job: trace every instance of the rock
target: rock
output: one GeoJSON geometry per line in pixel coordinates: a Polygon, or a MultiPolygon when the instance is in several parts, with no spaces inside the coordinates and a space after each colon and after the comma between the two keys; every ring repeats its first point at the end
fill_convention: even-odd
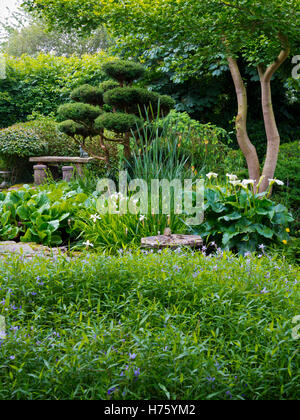
{"type": "Polygon", "coordinates": [[[63,247],[59,248],[51,248],[33,243],[17,243],[13,241],[8,241],[4,242],[0,242],[0,256],[5,256],[13,254],[20,254],[27,258],[35,256],[45,256],[49,257],[61,254],[62,253],[67,252],[67,248],[63,247]]]}
{"type": "Polygon", "coordinates": [[[202,238],[198,235],[171,234],[170,230],[166,231],[165,229],[164,235],[153,236],[151,237],[142,238],[141,243],[141,247],[146,248],[160,249],[167,248],[176,249],[180,247],[189,247],[194,249],[198,249],[202,247],[203,243],[202,238]]]}

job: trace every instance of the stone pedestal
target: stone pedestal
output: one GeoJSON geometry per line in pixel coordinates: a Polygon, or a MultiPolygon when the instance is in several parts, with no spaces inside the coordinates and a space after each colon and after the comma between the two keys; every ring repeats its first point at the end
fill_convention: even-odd
{"type": "Polygon", "coordinates": [[[36,165],[33,167],[34,171],[34,182],[36,185],[40,185],[44,183],[46,180],[46,176],[47,166],[45,165],[36,165]]]}
{"type": "Polygon", "coordinates": [[[62,166],[63,181],[68,182],[70,182],[72,178],[74,175],[74,167],[72,166],[64,166],[63,168],[62,166]]]}

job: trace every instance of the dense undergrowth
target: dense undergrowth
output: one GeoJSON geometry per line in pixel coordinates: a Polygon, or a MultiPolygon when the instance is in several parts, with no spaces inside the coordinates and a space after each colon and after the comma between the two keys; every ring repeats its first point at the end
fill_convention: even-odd
{"type": "Polygon", "coordinates": [[[0,356],[0,399],[234,399],[298,399],[300,395],[300,368],[299,341],[292,337],[293,320],[299,313],[299,270],[285,262],[264,255],[239,257],[218,250],[214,256],[207,256],[203,253],[167,252],[144,255],[146,251],[116,257],[87,255],[69,260],[64,256],[52,259],[36,258],[27,262],[22,256],[0,259],[0,314],[6,318],[6,336],[1,339],[0,356]]]}

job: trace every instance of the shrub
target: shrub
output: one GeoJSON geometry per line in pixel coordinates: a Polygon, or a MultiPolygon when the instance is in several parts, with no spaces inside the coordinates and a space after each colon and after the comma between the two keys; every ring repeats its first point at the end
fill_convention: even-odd
{"type": "MultiPolygon", "coordinates": [[[[283,181],[285,185],[279,188],[275,186],[274,191],[274,199],[280,201],[290,208],[294,214],[296,219],[296,223],[293,232],[295,233],[300,230],[300,158],[300,144],[298,140],[296,142],[284,144],[280,146],[277,166],[275,174],[276,178],[283,181]]],[[[299,235],[300,232],[296,233],[299,235]]]]}
{"type": "Polygon", "coordinates": [[[67,244],[73,237],[73,241],[78,236],[79,232],[74,229],[74,216],[84,204],[88,197],[79,190],[71,192],[65,183],[57,184],[52,184],[41,187],[37,190],[24,185],[23,189],[6,193],[0,193],[0,240],[15,240],[23,242],[34,242],[50,246],[61,245],[63,242],[67,244]]]}
{"type": "Polygon", "coordinates": [[[117,257],[82,255],[82,257],[34,258],[29,261],[23,258],[10,256],[3,258],[0,267],[0,313],[5,316],[7,335],[1,342],[0,399],[57,400],[73,399],[84,400],[103,399],[170,400],[289,400],[298,399],[300,393],[299,342],[292,339],[291,329],[297,325],[291,322],[299,313],[299,270],[282,261],[266,257],[235,258],[229,253],[220,253],[209,258],[201,254],[184,252],[178,253],[166,252],[144,255],[140,252],[117,257]]]}
{"type": "Polygon", "coordinates": [[[228,171],[235,171],[237,174],[241,169],[244,173],[244,159],[242,154],[238,151],[233,150],[226,145],[230,140],[228,133],[225,130],[210,123],[203,124],[189,117],[188,113],[181,113],[171,110],[167,116],[157,124],[160,129],[169,129],[171,135],[177,135],[179,139],[179,143],[181,154],[187,157],[190,164],[199,173],[203,175],[207,172],[212,169],[221,175],[225,175],[228,171]]]}
{"type": "Polygon", "coordinates": [[[82,124],[85,124],[89,126],[93,126],[94,121],[101,113],[101,108],[97,107],[87,104],[78,102],[76,103],[72,103],[61,105],[58,110],[59,117],[62,119],[71,119],[82,124]]]}
{"type": "Polygon", "coordinates": [[[73,139],[67,136],[60,131],[57,122],[51,117],[45,117],[39,114],[35,113],[30,117],[33,118],[30,122],[26,122],[26,126],[31,127],[39,136],[42,140],[48,144],[48,150],[47,154],[51,156],[79,156],[79,148],[77,144],[73,140],[73,139]]]}
{"type": "Polygon", "coordinates": [[[23,179],[27,177],[30,166],[28,160],[29,157],[43,155],[48,151],[48,143],[43,139],[40,136],[34,128],[29,124],[24,124],[20,123],[10,127],[0,130],[0,155],[6,163],[5,166],[9,169],[13,171],[13,180],[19,179],[20,177],[23,179]]]}
{"type": "Polygon", "coordinates": [[[106,53],[102,51],[94,55],[63,57],[59,57],[51,55],[40,54],[36,57],[32,57],[24,55],[18,58],[14,57],[5,56],[6,66],[6,78],[0,81],[0,128],[9,126],[17,122],[26,121],[27,117],[34,112],[38,112],[44,115],[50,115],[56,112],[59,106],[69,100],[70,92],[77,87],[87,83],[94,86],[100,85],[98,84],[107,78],[102,69],[103,63],[110,59],[106,53]]]}
{"type": "Polygon", "coordinates": [[[121,110],[132,105],[132,104],[136,104],[140,103],[140,97],[138,88],[128,87],[119,87],[108,91],[104,93],[104,102],[109,105],[113,106],[120,110],[121,110]]]}
{"type": "Polygon", "coordinates": [[[140,64],[132,61],[118,60],[108,62],[103,65],[103,69],[106,74],[113,79],[118,81],[120,84],[127,83],[131,83],[136,80],[140,79],[145,73],[145,68],[140,64]]]}
{"type": "MultiPolygon", "coordinates": [[[[103,68],[107,75],[112,77],[119,82],[119,87],[115,87],[116,82],[107,82],[102,85],[106,91],[103,95],[103,107],[98,115],[94,115],[88,109],[86,104],[78,102],[75,104],[65,104],[58,109],[59,119],[69,121],[61,126],[65,133],[71,133],[76,140],[76,136],[83,137],[82,128],[74,124],[71,126],[69,120],[73,120],[75,123],[87,126],[90,131],[90,136],[94,136],[97,130],[99,134],[99,143],[104,153],[104,157],[95,156],[99,159],[104,159],[109,168],[109,153],[106,143],[109,142],[119,143],[123,146],[126,159],[131,158],[131,146],[130,137],[132,129],[142,125],[142,121],[134,116],[144,117],[150,107],[153,113],[157,113],[159,109],[158,105],[161,100],[161,111],[166,114],[175,103],[171,98],[140,88],[124,86],[124,81],[131,82],[144,72],[143,66],[137,64],[119,60],[109,63],[103,68]],[[119,136],[112,138],[107,136],[104,130],[108,130],[119,136]],[[99,114],[105,112],[103,116],[95,121],[99,114]],[[85,112],[87,112],[87,118],[85,118],[85,112]]],[[[71,97],[77,101],[86,102],[92,97],[97,96],[102,88],[93,88],[86,85],[71,93],[71,97]]],[[[84,147],[84,137],[80,144],[84,147]]]]}
{"type": "Polygon", "coordinates": [[[58,129],[63,133],[70,137],[74,138],[77,134],[85,138],[89,136],[90,132],[90,130],[83,125],[75,122],[76,121],[70,120],[65,120],[58,125],[58,129]]]}
{"type": "Polygon", "coordinates": [[[104,113],[97,118],[95,122],[95,128],[99,130],[106,129],[111,131],[115,131],[117,133],[123,133],[130,132],[130,130],[135,130],[143,125],[143,121],[139,118],[134,115],[130,114],[119,113],[104,113]]]}
{"type": "Polygon", "coordinates": [[[103,92],[100,88],[96,88],[90,85],[86,84],[85,84],[73,90],[70,95],[71,99],[77,102],[83,102],[92,105],[96,106],[97,105],[102,106],[103,104],[103,92]]]}
{"type": "Polygon", "coordinates": [[[118,82],[113,80],[108,80],[101,83],[100,83],[99,87],[103,92],[107,92],[108,91],[119,87],[120,86],[118,82]]]}
{"type": "Polygon", "coordinates": [[[288,233],[289,229],[289,224],[294,220],[286,207],[269,199],[271,185],[267,193],[254,194],[249,185],[247,180],[243,181],[237,180],[234,175],[229,175],[233,180],[228,182],[223,186],[211,181],[213,174],[206,174],[210,180],[205,189],[205,202],[204,209],[205,222],[195,230],[206,239],[207,243],[213,241],[226,250],[233,250],[242,253],[256,251],[261,244],[263,250],[265,245],[283,244],[287,245],[290,238],[288,233]]]}

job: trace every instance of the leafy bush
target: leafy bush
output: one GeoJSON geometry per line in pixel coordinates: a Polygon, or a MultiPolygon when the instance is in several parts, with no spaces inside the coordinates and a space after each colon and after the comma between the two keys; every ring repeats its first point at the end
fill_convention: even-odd
{"type": "Polygon", "coordinates": [[[18,58],[14,57],[5,56],[6,66],[6,78],[0,81],[0,128],[9,126],[17,122],[26,121],[27,117],[35,112],[45,115],[50,115],[55,112],[59,106],[69,100],[70,92],[77,87],[87,83],[94,86],[98,86],[100,82],[106,80],[107,78],[102,69],[102,64],[111,58],[103,51],[94,55],[87,55],[80,57],[76,56],[66,57],[40,54],[35,57],[31,57],[24,55],[18,58]]]}
{"type": "Polygon", "coordinates": [[[46,142],[41,141],[37,133],[28,125],[20,123],[5,129],[0,130],[0,154],[5,157],[12,157],[23,158],[31,156],[37,156],[46,152],[48,148],[48,146],[46,142]]]}
{"type": "Polygon", "coordinates": [[[145,73],[145,68],[141,64],[131,61],[119,60],[116,60],[105,63],[103,66],[103,69],[106,74],[113,79],[117,80],[120,84],[127,83],[131,83],[136,80],[140,79],[145,73]]]}
{"type": "Polygon", "coordinates": [[[90,85],[86,84],[81,86],[80,86],[72,91],[70,96],[72,100],[76,101],[77,102],[83,102],[92,105],[97,105],[102,106],[103,104],[103,92],[100,88],[96,88],[90,85]]]}
{"type": "Polygon", "coordinates": [[[31,121],[25,124],[30,127],[39,135],[40,139],[48,144],[48,150],[47,154],[51,156],[79,156],[79,149],[77,144],[70,138],[65,135],[60,131],[57,123],[52,116],[46,117],[36,113],[34,113],[31,117],[30,115],[31,121]]]}
{"type": "Polygon", "coordinates": [[[20,123],[10,127],[0,130],[0,156],[5,162],[5,166],[9,169],[13,171],[13,179],[15,180],[22,176],[26,178],[30,167],[28,160],[29,157],[43,155],[48,151],[48,143],[43,139],[39,135],[30,124],[24,124],[20,123]]]}
{"type": "Polygon", "coordinates": [[[176,400],[289,400],[298,399],[300,393],[299,342],[292,339],[293,318],[299,314],[299,269],[281,261],[266,257],[235,258],[229,253],[221,253],[209,258],[202,254],[163,252],[159,254],[134,253],[116,257],[83,255],[79,258],[35,258],[29,261],[18,256],[2,258],[0,266],[0,313],[6,319],[6,337],[1,340],[0,366],[0,399],[53,400],[73,399],[176,400]]]}
{"type": "Polygon", "coordinates": [[[63,120],[63,119],[68,120],[74,120],[79,123],[88,125],[89,126],[93,125],[94,120],[102,113],[101,108],[97,107],[84,103],[77,102],[75,103],[71,103],[65,104],[60,106],[58,110],[59,117],[63,120]]]}
{"type": "Polygon", "coordinates": [[[112,89],[118,88],[119,87],[119,83],[116,81],[112,80],[108,80],[101,83],[100,82],[99,88],[104,92],[108,91],[112,89]]]}
{"type": "Polygon", "coordinates": [[[58,110],[59,120],[67,120],[60,126],[64,133],[71,134],[74,140],[78,141],[83,149],[85,148],[85,142],[83,125],[88,130],[87,137],[99,135],[99,143],[105,157],[94,156],[96,159],[105,160],[108,169],[110,166],[110,160],[109,151],[106,145],[107,142],[117,143],[123,146],[124,154],[126,159],[131,158],[131,147],[130,138],[131,130],[138,129],[142,126],[142,118],[149,108],[152,109],[152,113],[167,114],[175,103],[172,98],[155,93],[138,87],[124,86],[124,81],[131,83],[140,72],[143,67],[139,64],[119,60],[110,63],[103,68],[107,75],[113,77],[119,83],[119,87],[114,87],[116,82],[107,82],[104,84],[105,92],[100,88],[93,87],[86,85],[82,86],[71,93],[71,98],[78,103],[71,103],[60,106],[58,110]],[[85,104],[92,102],[103,103],[103,107],[99,111],[98,115],[94,114],[91,105],[85,104]],[[105,136],[104,130],[110,131],[114,134],[114,138],[105,136]],[[72,119],[76,124],[69,123],[72,119]],[[98,116],[104,112],[100,117],[98,116]]]}
{"type": "MultiPolygon", "coordinates": [[[[234,180],[228,182],[226,186],[217,185],[210,181],[205,189],[205,220],[203,224],[199,226],[198,231],[207,241],[214,241],[227,250],[236,250],[241,253],[258,250],[259,246],[262,245],[281,243],[287,244],[289,240],[289,224],[294,220],[286,207],[273,201],[268,198],[270,192],[265,193],[253,194],[246,179],[242,184],[234,175],[230,175],[234,180]]],[[[210,179],[216,175],[207,174],[210,179]]]]}
{"type": "Polygon", "coordinates": [[[68,243],[72,238],[74,239],[80,234],[73,229],[74,225],[74,216],[86,201],[88,197],[80,191],[70,191],[66,184],[62,183],[58,185],[54,184],[43,187],[38,190],[26,186],[22,189],[17,191],[11,191],[7,193],[0,193],[0,240],[19,240],[22,242],[34,242],[46,245],[61,245],[63,242],[68,243]]]}
{"type": "Polygon", "coordinates": [[[143,119],[139,118],[132,114],[128,114],[115,112],[116,113],[104,113],[97,118],[95,122],[95,128],[100,130],[106,128],[107,130],[114,131],[117,133],[123,133],[130,132],[130,130],[134,130],[143,126],[143,119]]]}
{"type": "Polygon", "coordinates": [[[244,158],[240,151],[233,150],[227,145],[230,141],[229,135],[225,130],[210,123],[203,124],[189,117],[188,113],[181,113],[171,110],[164,120],[158,122],[157,126],[166,131],[168,126],[171,135],[178,135],[181,153],[188,158],[190,165],[199,173],[203,175],[212,168],[220,174],[224,175],[229,171],[234,171],[238,174],[240,169],[244,171],[244,158]]]}
{"type": "MultiPolygon", "coordinates": [[[[298,140],[296,142],[284,144],[280,146],[277,168],[275,174],[277,178],[283,181],[285,185],[279,188],[275,186],[274,192],[275,194],[274,199],[281,201],[284,204],[292,211],[295,217],[296,221],[293,232],[300,231],[300,159],[300,144],[298,140]]],[[[299,235],[300,232],[296,233],[299,235]]]]}

